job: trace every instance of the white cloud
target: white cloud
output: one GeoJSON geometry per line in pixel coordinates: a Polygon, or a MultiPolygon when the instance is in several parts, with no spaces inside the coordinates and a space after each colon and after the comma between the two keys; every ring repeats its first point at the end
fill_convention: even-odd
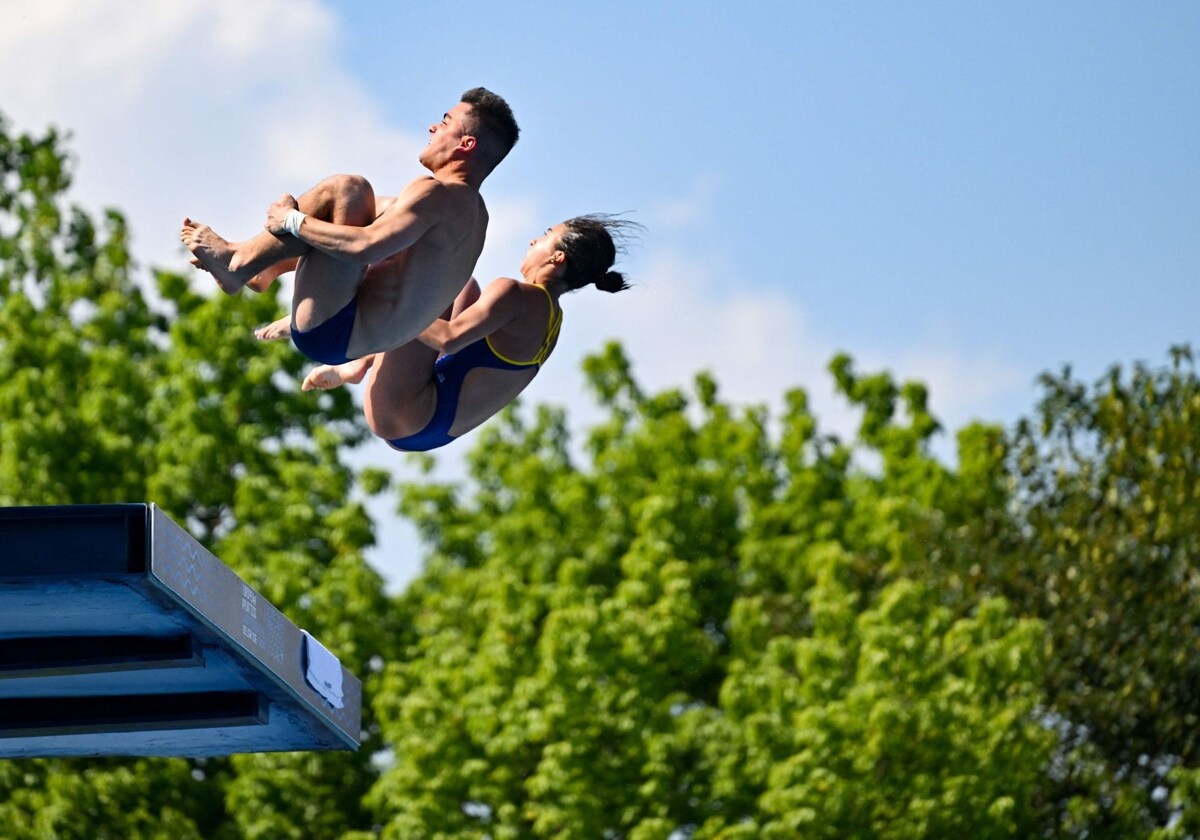
{"type": "Polygon", "coordinates": [[[176,235],[181,217],[191,214],[236,239],[258,231],[268,204],[282,192],[300,192],[326,173],[355,170],[369,176],[382,194],[394,193],[420,169],[415,158],[424,141],[422,125],[403,130],[388,125],[379,105],[336,61],[337,21],[325,6],[312,0],[213,0],[204,4],[122,0],[81,4],[66,0],[18,0],[6,7],[6,24],[0,39],[0,104],[21,130],[39,132],[50,123],[72,132],[71,151],[79,159],[73,198],[91,209],[114,205],[128,216],[142,263],[182,266],[183,256],[176,235]]]}
{"type": "MultiPolygon", "coordinates": [[[[842,347],[834,330],[813,327],[798,302],[778,289],[759,287],[730,270],[719,257],[656,251],[639,269],[635,289],[613,296],[586,289],[565,299],[564,335],[554,359],[530,390],[530,398],[584,405],[579,360],[611,338],[620,339],[633,364],[635,377],[649,390],[690,386],[697,370],[713,372],[723,398],[738,404],[767,404],[776,416],[783,406],[783,395],[792,388],[805,389],[823,430],[848,437],[856,431],[858,416],[835,391],[827,363],[842,347]]],[[[1027,382],[1023,373],[998,356],[968,357],[956,348],[914,338],[914,349],[896,352],[880,347],[855,348],[855,368],[864,374],[887,369],[898,381],[917,380],[929,387],[933,412],[950,431],[978,417],[991,418],[999,401],[1024,392],[1027,382]]]]}
{"type": "Polygon", "coordinates": [[[565,299],[564,336],[550,365],[533,387],[535,395],[576,391],[564,379],[582,380],[578,360],[613,338],[620,341],[630,356],[637,380],[650,391],[673,387],[689,388],[697,371],[708,370],[717,378],[722,398],[737,403],[766,403],[778,410],[784,393],[791,388],[804,387],[827,423],[843,417],[845,411],[833,401],[824,368],[834,348],[810,327],[798,303],[779,291],[757,288],[719,266],[721,261],[707,254],[691,256],[669,251],[651,252],[634,273],[634,289],[612,296],[588,288],[565,299]]]}
{"type": "Polygon", "coordinates": [[[877,359],[875,352],[863,357],[865,363],[888,368],[901,380],[918,380],[928,386],[931,397],[931,409],[948,429],[956,429],[974,420],[994,420],[998,414],[994,409],[998,400],[1015,392],[1026,394],[1030,380],[1023,372],[998,356],[967,358],[952,351],[931,347],[923,347],[902,354],[890,364],[877,359]]]}

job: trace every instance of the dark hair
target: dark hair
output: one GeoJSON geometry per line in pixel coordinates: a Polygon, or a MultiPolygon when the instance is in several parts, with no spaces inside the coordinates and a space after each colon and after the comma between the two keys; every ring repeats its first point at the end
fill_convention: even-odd
{"type": "Polygon", "coordinates": [[[563,223],[566,229],[559,243],[559,248],[566,254],[567,260],[564,280],[570,292],[591,284],[604,291],[614,293],[630,288],[622,273],[610,270],[616,259],[619,246],[623,247],[631,241],[642,228],[637,223],[603,214],[591,214],[573,218],[563,223]]]}
{"type": "Polygon", "coordinates": [[[501,97],[482,87],[475,87],[462,94],[461,101],[471,106],[471,123],[467,126],[471,132],[484,135],[482,147],[492,167],[498,164],[518,141],[520,131],[509,104],[501,97]]]}

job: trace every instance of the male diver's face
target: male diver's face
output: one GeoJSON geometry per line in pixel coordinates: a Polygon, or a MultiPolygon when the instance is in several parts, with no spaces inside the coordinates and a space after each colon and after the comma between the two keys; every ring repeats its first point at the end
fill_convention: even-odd
{"type": "Polygon", "coordinates": [[[429,125],[428,131],[430,136],[427,145],[422,151],[419,157],[420,163],[428,168],[433,168],[449,159],[460,145],[464,137],[471,136],[466,130],[465,123],[471,112],[471,107],[468,103],[460,102],[443,115],[442,121],[429,125]]]}

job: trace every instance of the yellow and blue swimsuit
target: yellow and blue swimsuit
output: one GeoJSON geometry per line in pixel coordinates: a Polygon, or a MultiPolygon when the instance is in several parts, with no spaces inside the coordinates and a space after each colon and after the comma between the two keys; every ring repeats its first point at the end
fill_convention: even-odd
{"type": "Polygon", "coordinates": [[[487,336],[469,345],[456,353],[442,355],[436,361],[434,367],[434,380],[437,393],[436,407],[430,422],[420,431],[410,436],[385,441],[392,447],[404,451],[426,451],[444,446],[456,438],[448,434],[455,418],[464,378],[470,371],[480,367],[493,369],[519,371],[541,366],[547,358],[561,327],[563,313],[555,306],[551,294],[544,286],[538,285],[546,294],[550,302],[551,310],[546,337],[534,358],[528,361],[514,361],[497,352],[487,336]]]}

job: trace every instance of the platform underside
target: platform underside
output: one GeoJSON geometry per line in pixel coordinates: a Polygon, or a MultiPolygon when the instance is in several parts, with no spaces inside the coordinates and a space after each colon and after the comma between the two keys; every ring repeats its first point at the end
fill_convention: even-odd
{"type": "Polygon", "coordinates": [[[0,757],[136,755],[143,756],[213,756],[244,752],[356,748],[359,739],[361,684],[343,668],[344,696],[340,709],[304,675],[309,646],[303,633],[157,508],[141,504],[42,508],[0,508],[0,757]]]}

